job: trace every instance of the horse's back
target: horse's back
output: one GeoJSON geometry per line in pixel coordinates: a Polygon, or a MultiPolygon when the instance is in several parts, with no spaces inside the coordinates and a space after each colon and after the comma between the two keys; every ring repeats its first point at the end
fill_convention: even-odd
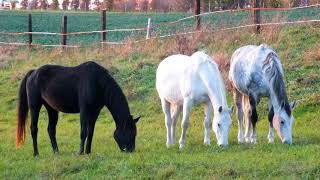
{"type": "Polygon", "coordinates": [[[263,70],[263,66],[265,61],[267,57],[270,53],[276,53],[268,46],[264,44],[258,46],[252,45],[244,46],[236,50],[232,56],[231,61],[229,74],[229,78],[232,82],[233,86],[243,93],[247,94],[251,91],[262,91],[261,93],[265,95],[268,93],[268,90],[262,90],[264,89],[268,89],[268,85],[264,77],[263,70]]]}
{"type": "Polygon", "coordinates": [[[219,73],[218,67],[212,60],[209,56],[201,52],[195,52],[192,56],[178,55],[169,56],[160,63],[157,70],[156,86],[159,94],[160,98],[163,98],[172,103],[176,103],[181,104],[184,98],[188,97],[192,99],[197,103],[200,103],[204,101],[208,101],[208,88],[206,84],[211,78],[215,79],[216,74],[219,73]],[[201,78],[201,76],[205,76],[205,79],[201,78]]]}
{"type": "Polygon", "coordinates": [[[68,67],[56,65],[46,65],[42,66],[32,73],[34,74],[28,78],[27,88],[33,89],[31,92],[38,93],[45,102],[56,110],[69,113],[79,113],[81,104],[97,104],[97,100],[102,99],[103,92],[103,88],[104,84],[99,82],[101,82],[109,76],[107,72],[104,68],[97,64],[93,62],[86,62],[74,67],[68,67]]]}
{"type": "Polygon", "coordinates": [[[180,88],[185,72],[191,60],[189,56],[181,55],[173,55],[164,59],[159,65],[157,69],[156,76],[156,87],[159,94],[160,98],[163,98],[173,103],[178,103],[178,104],[182,103],[183,99],[183,97],[181,93],[180,88]]]}

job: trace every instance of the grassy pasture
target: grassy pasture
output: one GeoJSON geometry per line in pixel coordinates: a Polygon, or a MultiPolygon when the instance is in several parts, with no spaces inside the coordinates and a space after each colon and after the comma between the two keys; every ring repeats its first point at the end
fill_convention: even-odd
{"type": "MultiPolygon", "coordinates": [[[[237,144],[237,122],[234,115],[231,131],[229,137],[230,146],[224,150],[215,145],[214,133],[210,133],[212,146],[203,146],[203,107],[197,107],[193,109],[190,125],[187,134],[186,147],[180,152],[178,145],[168,150],[165,145],[166,135],[164,119],[155,87],[155,76],[156,68],[162,57],[175,48],[174,41],[169,40],[122,47],[104,51],[93,49],[73,49],[64,54],[60,54],[58,50],[36,49],[30,52],[25,49],[8,48],[0,46],[0,179],[101,179],[134,179],[229,179],[233,178],[244,179],[270,179],[276,177],[280,179],[315,179],[320,177],[320,117],[320,47],[319,40],[320,36],[319,27],[315,26],[304,26],[299,27],[274,28],[269,31],[263,31],[261,35],[254,35],[244,32],[236,32],[229,35],[217,35],[204,38],[194,45],[212,55],[225,55],[227,61],[234,50],[243,45],[250,44],[268,43],[279,53],[284,65],[288,90],[289,100],[298,100],[300,103],[293,113],[296,119],[293,130],[293,146],[281,145],[277,136],[275,144],[267,144],[267,138],[268,128],[266,107],[266,100],[262,101],[258,109],[260,120],[258,124],[258,144],[254,145],[242,144],[237,144]],[[16,109],[18,86],[25,73],[30,69],[46,64],[76,65],[91,58],[108,69],[120,84],[128,98],[133,116],[143,115],[138,126],[136,152],[131,154],[121,153],[112,137],[115,126],[110,114],[106,109],[102,111],[96,125],[91,154],[80,156],[76,154],[78,150],[80,141],[79,132],[79,115],[73,115],[60,113],[57,128],[57,139],[60,150],[60,154],[52,154],[49,139],[46,130],[48,119],[43,107],[40,115],[38,141],[40,156],[35,158],[32,155],[32,144],[31,137],[28,133],[25,145],[19,150],[15,150],[16,109]]],[[[180,134],[180,120],[177,129],[177,141],[180,134]]],[[[229,104],[233,104],[229,92],[229,104]]]]}

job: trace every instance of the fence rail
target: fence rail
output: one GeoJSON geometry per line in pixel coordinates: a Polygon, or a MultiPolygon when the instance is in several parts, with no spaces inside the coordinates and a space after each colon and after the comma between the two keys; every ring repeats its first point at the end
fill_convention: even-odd
{"type": "MultiPolygon", "coordinates": [[[[295,10],[311,8],[320,7],[320,4],[291,8],[250,8],[234,10],[227,10],[211,12],[204,13],[186,17],[173,21],[169,22],[159,23],[153,26],[149,17],[146,28],[130,28],[108,29],[106,27],[106,12],[104,11],[101,12],[100,25],[100,30],[90,31],[67,32],[67,16],[63,16],[63,19],[61,25],[61,32],[40,32],[32,31],[32,19],[31,14],[29,14],[28,23],[28,32],[0,32],[0,35],[17,36],[28,35],[28,42],[23,43],[19,42],[4,42],[0,41],[0,45],[32,46],[53,47],[61,47],[65,48],[76,47],[82,47],[88,45],[67,45],[67,37],[70,36],[84,35],[95,34],[100,34],[100,42],[92,43],[89,45],[117,45],[126,44],[126,42],[115,42],[107,41],[106,36],[107,32],[140,32],[146,34],[146,39],[143,39],[130,41],[130,43],[137,43],[146,41],[151,39],[160,38],[164,38],[168,37],[184,35],[193,34],[201,32],[208,32],[225,31],[239,29],[256,27],[273,26],[288,25],[301,24],[316,23],[320,23],[320,19],[298,20],[294,21],[274,22],[261,23],[261,21],[254,18],[253,23],[249,24],[235,26],[229,27],[224,27],[211,30],[200,30],[199,25],[198,17],[205,17],[211,15],[226,13],[247,12],[252,12],[252,14],[256,15],[255,11],[291,11],[295,10]],[[188,31],[177,33],[170,33],[156,36],[152,36],[154,29],[159,29],[164,26],[169,26],[173,25],[178,24],[191,19],[195,19],[195,29],[192,31],[188,31]],[[47,44],[33,43],[33,35],[38,35],[61,36],[61,45],[53,44],[47,44]]],[[[260,19],[260,12],[257,18],[260,19]]]]}

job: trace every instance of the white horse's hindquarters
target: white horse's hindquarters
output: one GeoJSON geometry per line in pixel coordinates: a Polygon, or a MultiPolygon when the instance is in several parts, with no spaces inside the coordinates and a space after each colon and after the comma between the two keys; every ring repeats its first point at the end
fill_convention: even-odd
{"type": "Polygon", "coordinates": [[[189,56],[179,55],[173,55],[165,59],[159,64],[156,75],[156,88],[161,99],[164,99],[171,103],[178,105],[182,105],[183,103],[183,98],[181,94],[180,88],[181,84],[181,80],[185,74],[185,70],[186,68],[189,64],[190,58],[189,56]]]}

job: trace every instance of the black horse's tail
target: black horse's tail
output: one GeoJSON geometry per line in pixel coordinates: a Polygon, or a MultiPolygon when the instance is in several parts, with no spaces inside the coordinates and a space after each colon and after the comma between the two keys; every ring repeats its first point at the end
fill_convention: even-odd
{"type": "Polygon", "coordinates": [[[25,127],[26,119],[28,114],[28,110],[29,110],[27,97],[26,84],[28,78],[34,70],[30,70],[25,76],[22,81],[20,85],[18,101],[17,114],[17,121],[16,140],[16,148],[20,148],[20,146],[24,143],[25,139],[25,127]]]}

